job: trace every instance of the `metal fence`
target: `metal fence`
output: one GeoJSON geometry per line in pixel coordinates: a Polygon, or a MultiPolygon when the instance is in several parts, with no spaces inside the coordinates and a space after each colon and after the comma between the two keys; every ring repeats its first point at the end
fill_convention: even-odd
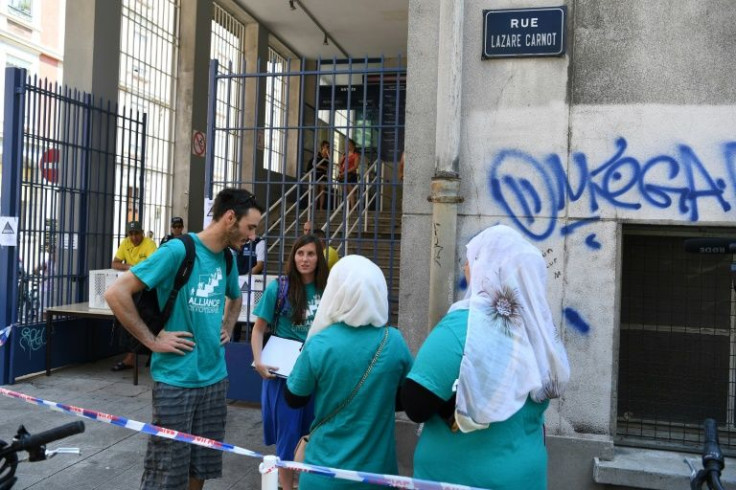
{"type": "Polygon", "coordinates": [[[714,418],[718,422],[722,447],[731,455],[736,452],[736,424],[734,406],[736,398],[736,332],[733,272],[736,268],[732,255],[697,254],[685,252],[684,241],[689,238],[727,234],[736,237],[736,230],[719,228],[653,227],[626,225],[624,229],[622,263],[621,317],[619,351],[617,405],[617,443],[626,445],[689,450],[702,447],[702,423],[705,418],[714,418]]]}
{"type": "Polygon", "coordinates": [[[4,324],[23,326],[42,322],[44,307],[87,301],[88,270],[110,268],[115,239],[122,234],[127,220],[140,218],[143,197],[146,119],[145,114],[126,112],[110,102],[94,100],[92,95],[27,76],[24,69],[7,68],[6,75],[3,160],[0,215],[6,218],[4,231],[13,245],[0,247],[0,263],[7,294],[0,297],[0,310],[4,315],[4,324]]]}
{"type": "Polygon", "coordinates": [[[394,320],[397,311],[403,152],[406,72],[401,59],[294,60],[280,56],[271,47],[267,61],[257,63],[258,69],[235,74],[213,60],[210,67],[210,88],[208,137],[206,191],[212,196],[226,186],[242,187],[253,191],[267,210],[259,235],[266,241],[268,254],[264,274],[281,274],[292,243],[301,234],[306,223],[325,232],[328,244],[341,255],[360,254],[373,260],[384,270],[389,288],[389,299],[394,320]],[[330,147],[324,156],[319,154],[324,141],[330,147]],[[237,140],[238,148],[223,147],[237,140]]]}

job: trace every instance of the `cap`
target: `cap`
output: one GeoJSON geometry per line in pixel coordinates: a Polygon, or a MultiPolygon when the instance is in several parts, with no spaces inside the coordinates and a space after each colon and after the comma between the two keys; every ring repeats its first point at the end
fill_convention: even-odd
{"type": "Polygon", "coordinates": [[[173,217],[171,220],[171,226],[179,225],[183,227],[184,223],[183,218],[181,217],[173,217]]]}
{"type": "Polygon", "coordinates": [[[134,232],[143,232],[142,226],[141,225],[139,221],[129,221],[126,228],[127,233],[134,232]]]}

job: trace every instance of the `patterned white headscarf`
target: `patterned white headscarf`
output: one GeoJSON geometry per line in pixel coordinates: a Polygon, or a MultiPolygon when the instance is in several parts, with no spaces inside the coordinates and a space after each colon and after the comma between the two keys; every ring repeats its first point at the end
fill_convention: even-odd
{"type": "Polygon", "coordinates": [[[383,273],[379,267],[370,260],[365,257],[357,255],[350,255],[344,257],[336,263],[330,271],[325,289],[322,295],[318,309],[311,327],[308,333],[308,338],[327,327],[335,323],[342,322],[354,327],[369,325],[377,327],[382,327],[386,325],[388,318],[388,298],[386,281],[383,273]]]}
{"type": "Polygon", "coordinates": [[[504,225],[496,225],[485,230],[473,238],[467,246],[467,256],[470,269],[470,281],[466,298],[454,304],[450,310],[469,309],[467,336],[461,365],[456,398],[456,419],[461,430],[467,432],[487,428],[490,423],[506,420],[523,406],[528,396],[537,402],[561,396],[569,380],[570,372],[566,351],[553,321],[546,297],[546,266],[539,250],[523,238],[518,232],[504,225]]]}

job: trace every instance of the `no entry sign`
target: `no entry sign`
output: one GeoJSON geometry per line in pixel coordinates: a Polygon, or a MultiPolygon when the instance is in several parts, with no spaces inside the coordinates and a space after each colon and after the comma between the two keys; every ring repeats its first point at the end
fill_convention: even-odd
{"type": "Polygon", "coordinates": [[[56,184],[58,180],[59,150],[52,147],[52,149],[47,150],[42,154],[39,165],[42,177],[47,181],[56,184]]]}

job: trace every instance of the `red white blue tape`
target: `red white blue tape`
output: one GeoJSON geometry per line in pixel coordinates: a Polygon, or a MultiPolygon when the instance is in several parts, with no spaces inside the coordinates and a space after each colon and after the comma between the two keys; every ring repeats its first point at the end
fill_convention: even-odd
{"type": "Polygon", "coordinates": [[[6,389],[0,387],[0,394],[9,397],[24,401],[28,403],[47,407],[53,410],[67,413],[81,417],[130,429],[135,431],[201,446],[251,457],[262,458],[263,454],[222,442],[141,422],[114,415],[50,401],[6,389]]]}
{"type": "Polygon", "coordinates": [[[275,464],[278,467],[316,474],[331,478],[335,478],[397,488],[424,490],[488,490],[481,488],[457,484],[424,480],[394,475],[380,474],[324,467],[307,464],[288,461],[280,461],[275,464]]]}
{"type": "MultiPolygon", "coordinates": [[[[263,455],[257,452],[222,442],[137,421],[118,416],[65,404],[49,401],[0,387],[0,395],[20,400],[32,404],[46,407],[58,411],[85,418],[126,428],[135,431],[197,445],[235,454],[262,459],[263,455]]],[[[393,475],[380,474],[332,468],[288,461],[277,461],[276,466],[282,468],[322,475],[328,478],[335,478],[389,487],[422,490],[487,490],[481,488],[449,483],[431,481],[393,475]]]]}

